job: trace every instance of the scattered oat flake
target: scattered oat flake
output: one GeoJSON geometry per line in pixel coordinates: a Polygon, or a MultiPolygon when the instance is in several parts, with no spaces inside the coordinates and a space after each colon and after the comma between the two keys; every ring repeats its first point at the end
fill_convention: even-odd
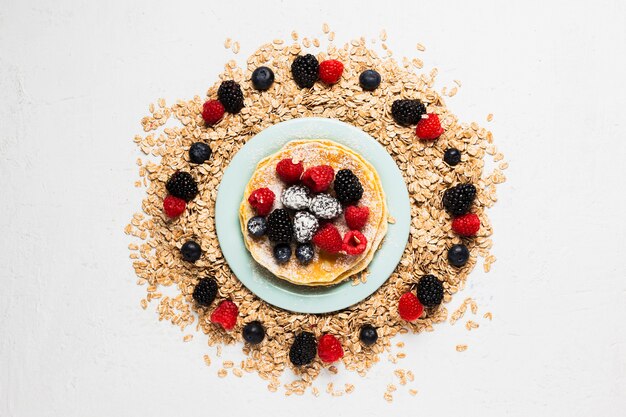
{"type": "Polygon", "coordinates": [[[464,344],[460,344],[456,346],[456,351],[458,352],[462,352],[466,350],[467,350],[468,346],[464,344]]]}
{"type": "Polygon", "coordinates": [[[491,321],[492,319],[492,313],[490,312],[486,312],[483,317],[491,321]]]}
{"type": "Polygon", "coordinates": [[[193,339],[193,335],[192,334],[188,334],[184,336],[183,339],[184,342],[188,342],[192,340],[193,339]]]}
{"type": "Polygon", "coordinates": [[[380,40],[385,41],[387,40],[387,34],[386,30],[383,29],[380,33],[380,40]]]}
{"type": "Polygon", "coordinates": [[[493,115],[492,113],[491,113],[487,115],[487,122],[491,122],[492,121],[494,116],[493,115]]]}
{"type": "Polygon", "coordinates": [[[329,33],[330,29],[329,30],[329,25],[327,23],[323,23],[322,30],[324,34],[325,34],[329,33]]]}
{"type": "Polygon", "coordinates": [[[217,374],[219,376],[217,377],[223,378],[227,376],[227,371],[224,369],[220,369],[217,374]]]}
{"type": "Polygon", "coordinates": [[[238,41],[236,41],[235,43],[234,41],[232,48],[232,52],[236,54],[239,53],[240,49],[240,45],[238,41]]]}
{"type": "Polygon", "coordinates": [[[418,391],[414,389],[410,389],[409,392],[409,394],[413,396],[417,395],[418,391]]]}
{"type": "Polygon", "coordinates": [[[459,87],[463,86],[462,85],[460,80],[456,80],[456,79],[452,81],[459,87]]]}
{"type": "Polygon", "coordinates": [[[422,52],[426,50],[425,46],[420,43],[417,43],[416,48],[418,51],[422,51],[422,52]]]}
{"type": "Polygon", "coordinates": [[[226,49],[230,49],[231,48],[231,44],[232,42],[231,38],[227,38],[224,43],[224,46],[226,49]]]}
{"type": "Polygon", "coordinates": [[[479,324],[471,320],[468,320],[465,326],[468,331],[470,331],[479,327],[479,324]]]}
{"type": "Polygon", "coordinates": [[[211,364],[211,360],[209,356],[209,355],[204,354],[206,355],[203,356],[204,361],[206,366],[210,366],[211,364]]]}

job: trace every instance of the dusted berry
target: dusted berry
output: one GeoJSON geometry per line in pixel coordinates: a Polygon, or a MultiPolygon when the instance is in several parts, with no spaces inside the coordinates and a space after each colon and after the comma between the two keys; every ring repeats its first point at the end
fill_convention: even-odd
{"type": "Polygon", "coordinates": [[[365,324],[360,328],[359,338],[362,343],[367,346],[370,346],[377,342],[378,336],[376,328],[370,324],[365,324]]]}
{"type": "Polygon", "coordinates": [[[189,152],[189,158],[191,162],[197,164],[201,164],[208,160],[212,156],[212,151],[209,145],[205,143],[201,142],[196,142],[191,145],[189,152]]]}
{"type": "Polygon", "coordinates": [[[416,125],[421,119],[422,115],[426,113],[426,108],[423,103],[419,100],[400,99],[393,102],[391,111],[394,119],[397,123],[403,126],[416,125]]]}
{"type": "Polygon", "coordinates": [[[468,213],[476,195],[476,189],[474,185],[470,184],[461,184],[447,189],[444,193],[442,203],[447,212],[454,216],[459,216],[468,213]]]}
{"type": "Polygon", "coordinates": [[[279,243],[274,247],[273,251],[274,257],[279,264],[287,263],[291,257],[292,251],[290,245],[287,243],[279,243]]]}
{"type": "Polygon", "coordinates": [[[456,166],[461,160],[461,154],[459,150],[455,148],[448,148],[444,153],[443,159],[448,165],[452,166],[456,166]]]}
{"type": "Polygon", "coordinates": [[[374,70],[369,69],[362,72],[359,77],[359,83],[363,90],[368,91],[372,91],[378,88],[380,84],[381,80],[381,76],[378,72],[374,70]]]}
{"type": "Polygon", "coordinates": [[[344,352],[340,342],[336,337],[330,334],[325,334],[320,337],[318,343],[318,355],[321,360],[326,363],[332,363],[340,359],[344,356],[344,352]]]}
{"type": "Polygon", "coordinates": [[[218,89],[218,98],[224,107],[226,111],[235,114],[239,112],[244,106],[244,98],[243,93],[239,84],[232,80],[226,80],[228,81],[223,81],[218,89]]]}
{"type": "Polygon", "coordinates": [[[343,72],[344,67],[342,63],[337,60],[332,59],[323,61],[319,65],[319,79],[323,82],[327,84],[334,84],[338,82],[343,72]]]}
{"type": "Polygon", "coordinates": [[[316,217],[310,213],[305,211],[301,211],[296,213],[294,217],[293,224],[294,236],[297,242],[302,243],[309,242],[319,227],[319,223],[316,217]]]}
{"type": "Polygon", "coordinates": [[[243,339],[248,343],[254,345],[258,344],[262,342],[265,336],[265,329],[259,321],[253,321],[248,323],[243,327],[242,332],[243,339]]]}
{"type": "Polygon", "coordinates": [[[200,259],[202,252],[200,245],[192,240],[190,240],[185,242],[182,246],[180,250],[182,256],[185,261],[190,262],[194,262],[200,259]]]}
{"type": "Polygon", "coordinates": [[[316,57],[311,54],[297,56],[291,66],[291,70],[293,78],[297,85],[301,88],[309,88],[313,86],[317,80],[319,75],[319,63],[316,57]]]}
{"type": "Polygon", "coordinates": [[[303,184],[307,186],[312,191],[316,193],[322,192],[326,191],[332,182],[334,178],[334,172],[333,168],[328,165],[320,165],[308,169],[304,172],[302,176],[302,180],[303,184]]]}
{"type": "Polygon", "coordinates": [[[253,85],[256,90],[264,91],[270,88],[274,81],[274,72],[269,68],[265,66],[262,66],[255,69],[252,74],[251,79],[253,85]]]}
{"type": "Polygon", "coordinates": [[[219,100],[210,100],[203,103],[202,116],[203,119],[207,125],[213,125],[221,120],[225,112],[225,108],[219,100]]]}
{"type": "Polygon", "coordinates": [[[317,353],[317,343],[314,334],[309,332],[302,332],[296,336],[289,352],[289,358],[293,365],[298,366],[302,366],[310,364],[314,360],[317,353]]]}
{"type": "Polygon", "coordinates": [[[369,214],[369,208],[367,207],[348,206],[345,210],[345,214],[344,216],[347,224],[350,229],[355,230],[359,230],[363,228],[367,222],[369,214]]]}
{"type": "Polygon", "coordinates": [[[364,252],[367,247],[367,240],[365,236],[360,232],[355,230],[349,230],[344,237],[342,246],[342,250],[349,255],[358,255],[364,252]]]}
{"type": "Polygon", "coordinates": [[[442,128],[437,114],[432,113],[428,114],[426,118],[421,118],[417,124],[416,130],[416,134],[420,140],[434,140],[440,137],[444,132],[443,128],[442,128]]]}
{"type": "Polygon", "coordinates": [[[173,218],[180,216],[184,211],[186,207],[186,203],[183,199],[169,195],[164,198],[163,204],[163,208],[165,213],[168,217],[173,218]]]}
{"type": "Polygon", "coordinates": [[[250,235],[254,237],[259,237],[263,236],[266,232],[267,228],[267,222],[265,218],[261,216],[255,216],[250,218],[247,224],[247,229],[250,235]]]}
{"type": "Polygon", "coordinates": [[[300,179],[302,175],[304,170],[302,162],[294,163],[292,159],[288,158],[289,159],[284,159],[278,162],[276,166],[276,171],[281,180],[287,184],[293,184],[297,183],[300,179]]]}
{"type": "Polygon", "coordinates": [[[316,245],[321,249],[327,252],[332,254],[337,253],[342,249],[343,242],[340,234],[337,228],[331,223],[327,223],[318,230],[313,237],[312,242],[316,245]]]}
{"type": "Polygon", "coordinates": [[[236,323],[238,315],[238,308],[236,304],[229,300],[223,300],[213,312],[210,317],[211,322],[217,324],[221,325],[225,330],[229,330],[233,329],[236,323]]]}
{"type": "Polygon", "coordinates": [[[334,185],[335,194],[340,202],[345,204],[354,203],[361,199],[364,190],[360,181],[356,175],[350,169],[342,169],[336,174],[334,185]]]}
{"type": "Polygon", "coordinates": [[[448,260],[451,265],[457,267],[461,267],[465,265],[469,259],[470,253],[468,249],[465,245],[461,244],[455,244],[448,250],[447,257],[448,260]]]}
{"type": "Polygon", "coordinates": [[[265,187],[254,190],[250,195],[248,199],[249,204],[254,208],[258,215],[264,216],[270,213],[274,203],[275,195],[273,191],[265,187]]]}
{"type": "Polygon", "coordinates": [[[428,274],[420,279],[417,285],[417,297],[421,303],[426,307],[435,307],[442,303],[444,292],[443,283],[433,275],[428,274]]]}
{"type": "Polygon", "coordinates": [[[166,188],[169,194],[182,199],[188,202],[195,198],[198,193],[197,183],[189,173],[182,171],[176,171],[169,179],[166,184],[166,188]]]}
{"type": "Polygon", "coordinates": [[[270,241],[277,243],[287,243],[292,240],[293,232],[293,228],[291,220],[288,213],[285,209],[276,209],[267,217],[267,234],[270,241]]]}
{"type": "Polygon", "coordinates": [[[312,243],[299,243],[296,249],[296,257],[301,264],[305,265],[311,262],[315,255],[314,249],[312,243]]]}
{"type": "Polygon", "coordinates": [[[311,199],[309,208],[314,215],[319,218],[328,220],[333,219],[341,215],[343,210],[341,205],[339,201],[333,197],[328,194],[319,194],[311,199]]]}
{"type": "Polygon", "coordinates": [[[423,314],[424,307],[413,293],[407,292],[400,297],[398,305],[398,309],[400,317],[404,320],[409,321],[413,321],[419,318],[423,314]]]}
{"type": "Polygon", "coordinates": [[[308,188],[304,186],[300,185],[293,185],[283,191],[281,197],[281,201],[284,206],[289,209],[296,210],[304,210],[309,208],[310,200],[310,192],[308,188]]]}
{"type": "Polygon", "coordinates": [[[201,278],[194,288],[192,295],[192,297],[196,303],[204,307],[209,306],[214,300],[217,294],[218,288],[216,280],[212,278],[207,277],[205,278],[201,278]]]}
{"type": "Polygon", "coordinates": [[[468,213],[454,219],[452,223],[452,230],[456,233],[462,236],[470,237],[475,236],[480,228],[480,220],[478,216],[474,213],[468,213]]]}

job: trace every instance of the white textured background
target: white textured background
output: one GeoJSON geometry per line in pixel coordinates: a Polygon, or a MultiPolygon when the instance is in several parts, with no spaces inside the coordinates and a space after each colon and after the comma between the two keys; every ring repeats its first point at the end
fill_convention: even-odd
{"type": "MultiPolygon", "coordinates": [[[[617,416],[626,414],[626,289],[624,199],[625,118],[626,100],[625,74],[626,4],[622,1],[547,1],[370,2],[365,1],[251,2],[234,6],[227,1],[187,3],[168,1],[113,2],[23,1],[0,0],[0,416],[72,416],[259,415],[261,409],[275,416],[363,415],[571,416],[617,416]],[[289,397],[269,393],[259,377],[217,379],[219,363],[203,336],[184,345],[180,331],[167,323],[158,323],[155,313],[138,308],[144,289],[135,286],[122,228],[139,205],[142,192],[134,188],[138,152],[131,140],[150,101],[164,96],[169,101],[204,93],[231,54],[221,46],[227,36],[242,42],[241,59],[263,41],[288,36],[293,28],[302,35],[320,36],[323,21],[337,32],[337,42],[365,34],[370,40],[386,27],[394,55],[420,56],[427,67],[439,66],[441,86],[462,79],[463,88],[448,104],[463,120],[483,123],[488,112],[496,115],[492,127],[498,144],[511,163],[498,205],[491,211],[497,260],[490,274],[474,271],[467,289],[454,300],[453,308],[467,295],[477,298],[482,312],[492,310],[495,320],[468,334],[461,324],[439,326],[434,333],[406,337],[408,358],[397,365],[415,371],[416,398],[401,387],[390,405],[381,397],[396,367],[384,360],[364,379],[346,372],[320,379],[318,387],[331,380],[355,383],[356,391],[348,397],[289,397]],[[201,360],[204,353],[212,355],[215,363],[207,369],[201,360]],[[456,343],[467,343],[470,350],[461,354],[454,351],[456,343]],[[428,46],[425,54],[414,50],[418,41],[428,46]]],[[[238,347],[225,351],[225,358],[239,358],[238,347]]]]}

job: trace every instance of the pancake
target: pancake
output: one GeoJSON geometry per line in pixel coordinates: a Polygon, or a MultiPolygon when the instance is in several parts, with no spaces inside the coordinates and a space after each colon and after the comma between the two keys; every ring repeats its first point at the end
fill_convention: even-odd
{"type": "MultiPolygon", "coordinates": [[[[299,285],[314,286],[336,284],[366,268],[373,258],[387,231],[387,210],[384,192],[378,174],[372,165],[351,149],[334,142],[326,140],[297,140],[288,143],[278,152],[260,161],[244,192],[239,214],[242,233],[246,247],[257,262],[278,277],[299,285]],[[369,207],[370,213],[367,223],[361,231],[367,240],[367,247],[363,253],[353,256],[345,254],[329,254],[316,248],[315,258],[307,265],[301,265],[293,255],[289,262],[282,264],[276,262],[273,255],[273,245],[266,237],[254,238],[246,232],[247,221],[256,214],[248,202],[249,195],[256,189],[263,187],[270,188],[276,195],[273,209],[282,208],[280,197],[282,191],[286,186],[277,175],[275,169],[277,163],[284,158],[291,158],[297,161],[302,161],[306,169],[318,165],[331,165],[336,172],[341,169],[351,169],[361,182],[364,192],[358,205],[369,207]]],[[[342,236],[349,230],[342,215],[332,221],[338,229],[342,236]]]]}

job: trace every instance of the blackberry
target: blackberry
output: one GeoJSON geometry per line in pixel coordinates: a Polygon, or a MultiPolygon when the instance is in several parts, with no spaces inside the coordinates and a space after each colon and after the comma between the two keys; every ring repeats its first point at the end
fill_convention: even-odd
{"type": "Polygon", "coordinates": [[[169,179],[166,184],[166,188],[169,194],[182,199],[188,202],[195,198],[198,193],[197,183],[189,173],[182,171],[176,171],[169,179]]]}
{"type": "Polygon", "coordinates": [[[403,126],[414,125],[420,121],[423,114],[426,114],[426,106],[419,100],[400,99],[393,102],[391,111],[394,119],[397,123],[403,126]]]}
{"type": "Polygon", "coordinates": [[[274,247],[273,252],[274,257],[279,264],[283,264],[289,261],[291,257],[292,251],[290,245],[286,243],[279,243],[274,247]]]}
{"type": "Polygon", "coordinates": [[[302,243],[297,246],[296,251],[296,257],[300,263],[305,265],[311,262],[315,256],[315,252],[312,243],[302,243]]]}
{"type": "Polygon", "coordinates": [[[275,76],[273,72],[269,67],[262,66],[255,69],[252,74],[251,79],[253,85],[255,89],[260,91],[264,91],[270,88],[274,81],[275,76]]]}
{"type": "Polygon", "coordinates": [[[300,55],[292,62],[291,69],[292,75],[297,85],[301,88],[309,88],[313,86],[317,80],[319,75],[319,63],[316,57],[310,53],[305,55],[300,55]]]}
{"type": "Polygon", "coordinates": [[[461,184],[450,188],[445,191],[443,197],[443,205],[447,212],[454,216],[459,216],[468,213],[476,195],[476,189],[474,185],[470,184],[461,184]]]}
{"type": "Polygon", "coordinates": [[[287,243],[291,241],[293,234],[293,225],[288,213],[285,209],[275,209],[267,218],[267,234],[270,241],[278,243],[287,243]]]}
{"type": "Polygon", "coordinates": [[[436,307],[442,302],[444,291],[442,282],[433,275],[428,274],[420,279],[417,285],[417,297],[422,304],[426,307],[436,307]]]}
{"type": "Polygon", "coordinates": [[[259,237],[263,236],[266,232],[267,228],[267,223],[265,218],[261,216],[255,216],[250,218],[247,224],[247,229],[250,235],[254,237],[259,237]]]}
{"type": "Polygon", "coordinates": [[[308,212],[304,211],[300,211],[295,214],[293,221],[294,237],[297,242],[301,243],[305,243],[310,241],[315,233],[319,227],[319,222],[316,217],[312,214],[308,212]]]}
{"type": "Polygon", "coordinates": [[[342,203],[354,203],[361,199],[363,192],[363,188],[360,181],[352,171],[348,169],[343,169],[338,171],[334,181],[334,188],[337,199],[342,203]]]}
{"type": "Polygon", "coordinates": [[[461,160],[461,154],[459,150],[455,148],[449,148],[444,152],[444,156],[443,159],[448,165],[453,166],[457,165],[461,160]]]}
{"type": "Polygon", "coordinates": [[[184,260],[192,263],[200,259],[202,252],[200,245],[193,240],[189,240],[183,244],[180,250],[182,256],[184,260]]]}
{"type": "Polygon", "coordinates": [[[470,254],[468,249],[465,245],[461,244],[456,244],[449,248],[447,255],[447,258],[450,264],[456,267],[461,267],[465,265],[469,259],[470,254]]]}
{"type": "Polygon", "coordinates": [[[241,88],[239,84],[232,80],[228,80],[222,82],[218,90],[218,98],[224,107],[226,111],[235,114],[239,112],[244,106],[244,97],[241,88]]]}
{"type": "Polygon", "coordinates": [[[201,278],[194,288],[192,295],[193,299],[200,305],[204,307],[211,305],[215,298],[217,294],[218,289],[216,279],[207,277],[205,278],[201,278]]]}
{"type": "Polygon", "coordinates": [[[317,353],[317,343],[314,334],[309,332],[302,332],[296,336],[289,352],[289,358],[293,365],[297,366],[301,366],[309,364],[313,361],[317,353]]]}
{"type": "Polygon", "coordinates": [[[373,344],[377,341],[378,337],[377,331],[375,327],[370,324],[365,324],[360,328],[359,339],[364,345],[369,346],[373,344]]]}
{"type": "MultiPolygon", "coordinates": [[[[310,200],[310,209],[313,214],[317,217],[323,219],[330,220],[335,218],[342,214],[343,210],[341,205],[339,201],[335,198],[327,194],[318,194],[310,200]]],[[[335,191],[337,186],[335,183],[335,191]]]]}
{"type": "Polygon", "coordinates": [[[252,345],[258,344],[264,339],[265,335],[265,329],[259,321],[252,321],[244,326],[242,330],[242,335],[245,341],[252,345]]]}
{"type": "Polygon", "coordinates": [[[210,147],[206,143],[200,142],[196,142],[191,145],[189,152],[189,158],[192,163],[198,164],[202,164],[211,157],[212,152],[210,147]]]}

